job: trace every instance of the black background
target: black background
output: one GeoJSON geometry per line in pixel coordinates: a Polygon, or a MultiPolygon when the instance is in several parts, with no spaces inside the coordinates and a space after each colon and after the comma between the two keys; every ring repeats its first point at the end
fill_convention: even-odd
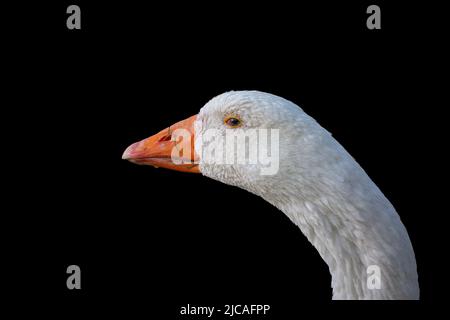
{"type": "Polygon", "coordinates": [[[408,316],[427,309],[437,298],[434,284],[443,272],[434,262],[433,238],[428,217],[434,188],[426,180],[434,171],[426,162],[435,154],[433,140],[423,132],[434,133],[430,124],[437,116],[424,87],[434,70],[433,34],[420,18],[440,9],[374,2],[382,9],[382,30],[366,29],[366,9],[370,2],[301,4],[297,3],[240,4],[228,2],[213,4],[143,4],[123,2],[64,2],[24,5],[14,9],[18,15],[9,25],[6,65],[11,66],[5,91],[12,96],[1,122],[8,130],[5,148],[16,166],[5,167],[15,178],[8,180],[8,198],[14,202],[6,228],[13,232],[6,245],[15,256],[4,263],[16,272],[7,277],[14,283],[14,297],[30,296],[42,308],[51,308],[61,316],[89,310],[98,314],[139,313],[152,317],[176,318],[182,305],[220,306],[226,304],[271,304],[274,319],[289,315],[302,316],[308,311],[346,316],[384,315],[395,310],[408,316]],[[196,175],[134,165],[120,159],[125,147],[197,112],[211,98],[227,90],[263,90],[292,100],[325,127],[356,159],[395,206],[411,237],[417,258],[422,301],[367,304],[331,303],[330,274],[324,262],[295,225],[277,209],[243,190],[196,175]],[[82,269],[82,290],[70,292],[66,287],[66,268],[75,263],[82,269]],[[66,30],[67,5],[81,5],[82,30],[66,30]]]}

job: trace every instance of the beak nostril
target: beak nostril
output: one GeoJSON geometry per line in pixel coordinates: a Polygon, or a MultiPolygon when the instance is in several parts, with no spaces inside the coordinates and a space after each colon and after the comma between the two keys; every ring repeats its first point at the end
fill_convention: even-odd
{"type": "Polygon", "coordinates": [[[171,139],[171,134],[167,134],[169,135],[166,135],[159,139],[158,142],[170,141],[171,139]]]}

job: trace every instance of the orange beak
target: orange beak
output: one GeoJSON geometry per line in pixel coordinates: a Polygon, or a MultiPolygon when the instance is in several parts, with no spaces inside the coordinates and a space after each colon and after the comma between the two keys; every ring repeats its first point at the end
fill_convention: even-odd
{"type": "Polygon", "coordinates": [[[136,164],[149,165],[185,172],[200,173],[198,166],[198,158],[195,153],[194,146],[195,137],[194,130],[194,125],[197,115],[194,115],[167,128],[148,138],[130,145],[123,154],[122,159],[128,160],[136,164]]]}

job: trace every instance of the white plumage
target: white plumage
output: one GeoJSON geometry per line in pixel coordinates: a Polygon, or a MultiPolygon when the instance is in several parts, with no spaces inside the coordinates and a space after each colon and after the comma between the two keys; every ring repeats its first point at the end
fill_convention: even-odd
{"type": "Polygon", "coordinates": [[[333,299],[419,299],[419,290],[415,256],[407,232],[394,208],[359,165],[331,135],[294,103],[277,96],[257,91],[238,91],[225,93],[214,98],[201,109],[196,121],[196,127],[199,132],[213,128],[225,135],[224,117],[229,114],[238,115],[243,124],[243,128],[278,128],[280,132],[280,160],[278,174],[263,176],[248,165],[224,165],[209,163],[203,154],[200,158],[200,170],[202,174],[227,184],[238,186],[260,196],[286,214],[300,229],[320,254],[329,267],[332,277],[333,299]],[[367,285],[367,268],[374,264],[380,268],[381,289],[370,289],[367,285]]]}
{"type": "Polygon", "coordinates": [[[176,124],[147,139],[133,144],[124,153],[123,158],[139,164],[148,164],[185,172],[200,172],[204,175],[230,185],[235,185],[261,197],[282,211],[297,225],[319,253],[328,266],[332,277],[333,299],[419,299],[418,279],[414,252],[406,230],[392,205],[359,165],[331,135],[294,103],[277,96],[257,91],[237,91],[224,93],[212,99],[200,110],[199,114],[176,124]],[[230,115],[233,119],[231,130],[235,130],[234,123],[238,123],[241,129],[279,129],[279,158],[278,171],[272,175],[261,175],[262,164],[225,164],[214,161],[213,153],[204,152],[204,134],[210,130],[215,132],[215,139],[209,141],[209,149],[220,149],[230,129],[230,115]],[[178,128],[186,129],[195,140],[194,153],[183,153],[183,158],[191,159],[196,152],[199,158],[198,166],[176,164],[172,153],[176,145],[171,133],[178,128]],[[375,265],[380,272],[380,288],[368,285],[368,269],[375,265]]]}

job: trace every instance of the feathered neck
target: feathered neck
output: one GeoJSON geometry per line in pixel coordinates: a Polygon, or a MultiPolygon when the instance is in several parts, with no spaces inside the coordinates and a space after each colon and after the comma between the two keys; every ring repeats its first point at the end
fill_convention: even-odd
{"type": "Polygon", "coordinates": [[[277,187],[269,190],[252,190],[285,213],[300,229],[317,250],[328,266],[332,277],[333,299],[419,299],[419,290],[414,252],[406,230],[394,208],[377,187],[355,161],[339,146],[339,155],[331,161],[324,161],[314,170],[307,166],[299,166],[277,181],[277,187]],[[375,266],[380,272],[380,289],[369,287],[367,283],[369,276],[373,276],[371,266],[375,266]]]}
{"type": "MultiPolygon", "coordinates": [[[[242,187],[262,197],[285,213],[300,229],[317,250],[328,266],[332,277],[333,299],[419,299],[418,279],[414,252],[406,230],[394,208],[361,167],[331,135],[317,124],[313,122],[308,134],[284,135],[281,139],[280,151],[281,155],[279,172],[275,175],[254,183],[250,182],[242,187]],[[380,289],[368,286],[368,279],[374,267],[380,271],[380,289]]],[[[296,132],[292,128],[286,132],[296,132]]]]}

